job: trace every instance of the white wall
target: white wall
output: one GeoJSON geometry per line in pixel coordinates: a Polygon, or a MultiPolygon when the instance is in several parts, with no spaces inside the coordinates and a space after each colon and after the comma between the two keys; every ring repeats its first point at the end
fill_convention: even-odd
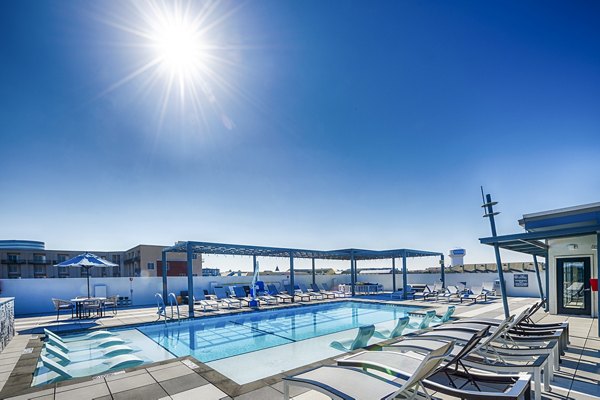
{"type": "MultiPolygon", "coordinates": [[[[15,297],[15,314],[20,315],[50,312],[54,311],[51,298],[70,299],[75,297],[87,295],[87,285],[86,278],[48,279],[8,279],[0,280],[1,289],[3,297],[15,297]]],[[[94,294],[94,285],[106,284],[108,296],[113,295],[127,296],[132,298],[134,306],[155,305],[155,293],[162,293],[162,277],[136,277],[131,281],[125,278],[94,278],[90,280],[91,293],[94,294]]],[[[211,283],[221,285],[250,284],[252,277],[235,277],[194,277],[194,290],[205,289],[212,293],[211,283]]],[[[455,284],[461,281],[466,281],[468,286],[476,286],[487,281],[494,281],[498,276],[494,273],[458,273],[446,274],[447,284],[455,284]]],[[[538,297],[539,295],[535,273],[529,273],[529,288],[514,288],[513,283],[513,273],[505,273],[508,296],[538,297]]],[[[358,280],[362,282],[382,283],[385,290],[392,291],[392,276],[379,274],[359,274],[358,280]]],[[[350,283],[350,275],[316,275],[317,284],[326,283],[332,286],[336,286],[341,283],[350,283]]],[[[181,290],[187,290],[187,277],[168,277],[168,290],[178,295],[181,290]]],[[[432,284],[440,279],[438,274],[408,274],[408,283],[421,283],[432,284]]],[[[282,284],[290,282],[286,276],[262,276],[262,280],[268,283],[274,283],[281,288],[282,284]]],[[[295,277],[295,284],[303,283],[309,285],[313,278],[309,275],[299,275],[295,277]]],[[[396,274],[397,288],[402,287],[402,274],[396,274]]],[[[544,276],[542,271],[542,282],[544,282],[544,276]]]]}

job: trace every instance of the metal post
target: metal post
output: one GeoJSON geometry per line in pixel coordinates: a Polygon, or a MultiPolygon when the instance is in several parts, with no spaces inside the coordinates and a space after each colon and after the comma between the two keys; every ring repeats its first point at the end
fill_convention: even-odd
{"type": "Polygon", "coordinates": [[[256,255],[253,255],[253,274],[257,273],[256,272],[257,266],[257,259],[256,255]]]}
{"type": "Polygon", "coordinates": [[[545,311],[548,312],[549,310],[550,295],[549,286],[550,264],[548,251],[546,251],[545,258],[546,262],[545,269],[545,286],[546,300],[545,311]]]}
{"type": "Polygon", "coordinates": [[[396,274],[395,259],[396,258],[392,257],[392,284],[393,292],[396,292],[396,274]]]}
{"type": "MultiPolygon", "coordinates": [[[[596,232],[597,237],[596,254],[597,274],[595,278],[600,279],[600,256],[599,258],[600,252],[600,231],[596,232]]],[[[597,296],[597,301],[598,299],[596,318],[597,316],[597,322],[600,321],[600,291],[596,292],[597,296]]],[[[600,338],[600,323],[598,323],[598,335],[600,338]]]]}
{"type": "Polygon", "coordinates": [[[444,256],[443,253],[440,257],[441,276],[442,286],[443,288],[447,287],[445,285],[445,265],[444,256]]]}
{"type": "Polygon", "coordinates": [[[312,258],[312,284],[314,285],[316,284],[315,275],[315,258],[312,258]]]}
{"type": "Polygon", "coordinates": [[[194,318],[194,304],[193,281],[193,249],[191,243],[188,242],[187,247],[187,264],[188,286],[188,310],[189,318],[194,318]]]}
{"type": "Polygon", "coordinates": [[[406,254],[403,254],[402,258],[403,268],[402,272],[403,278],[403,299],[406,300],[407,298],[407,288],[408,284],[407,279],[407,265],[406,254]]]}
{"type": "Polygon", "coordinates": [[[168,292],[167,283],[167,252],[163,250],[162,253],[162,277],[163,295],[163,299],[167,299],[168,292]]]}
{"type": "MultiPolygon", "coordinates": [[[[503,304],[505,318],[509,319],[510,313],[506,292],[506,286],[503,273],[501,258],[498,244],[496,241],[494,244],[495,255],[499,278],[503,304]]],[[[483,206],[488,210],[486,215],[489,219],[491,228],[492,236],[496,237],[497,235],[494,217],[493,205],[491,196],[492,195],[488,194],[484,197],[486,202],[483,206]]]]}
{"type": "Polygon", "coordinates": [[[292,298],[292,302],[295,302],[295,292],[294,273],[294,259],[293,254],[294,253],[290,252],[290,287],[291,293],[288,294],[293,297],[292,298]]]}
{"type": "Polygon", "coordinates": [[[540,298],[543,302],[544,298],[544,294],[542,286],[542,284],[537,257],[536,255],[533,255],[534,265],[535,267],[537,280],[540,294],[540,298]]]}
{"type": "Polygon", "coordinates": [[[351,265],[350,269],[351,277],[351,293],[354,298],[355,295],[355,284],[356,278],[354,274],[355,266],[354,252],[352,250],[351,253],[351,265]]]}

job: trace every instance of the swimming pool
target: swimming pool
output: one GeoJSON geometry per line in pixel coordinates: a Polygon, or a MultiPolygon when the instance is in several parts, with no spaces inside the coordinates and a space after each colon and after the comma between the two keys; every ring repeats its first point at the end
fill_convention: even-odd
{"type": "MultiPolygon", "coordinates": [[[[159,361],[160,357],[168,358],[191,355],[238,383],[242,384],[343,353],[328,346],[333,341],[352,337],[360,326],[374,324],[377,329],[392,328],[397,320],[416,308],[403,306],[351,301],[342,301],[321,304],[188,320],[170,324],[158,323],[131,328],[111,330],[116,336],[126,338],[127,344],[139,349],[141,355],[151,354],[144,362],[159,361]],[[249,362],[253,363],[254,368],[238,368],[249,362]]],[[[41,364],[38,370],[45,373],[37,384],[52,377],[52,372],[45,371],[41,364]]],[[[376,338],[369,343],[377,343],[376,338]]]]}

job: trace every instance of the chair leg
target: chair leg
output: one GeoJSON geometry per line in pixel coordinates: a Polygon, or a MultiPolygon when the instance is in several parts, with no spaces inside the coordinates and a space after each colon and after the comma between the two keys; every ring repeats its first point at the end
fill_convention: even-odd
{"type": "Polygon", "coordinates": [[[57,318],[56,320],[58,323],[59,319],[59,315],[60,309],[57,309],[57,318]]]}

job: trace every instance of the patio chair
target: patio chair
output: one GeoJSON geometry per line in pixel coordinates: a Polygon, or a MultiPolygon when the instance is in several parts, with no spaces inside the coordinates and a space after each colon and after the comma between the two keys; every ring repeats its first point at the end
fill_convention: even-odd
{"type": "Polygon", "coordinates": [[[198,297],[194,296],[194,305],[197,305],[203,308],[202,309],[205,313],[209,308],[210,310],[211,311],[215,311],[219,309],[219,302],[216,300],[207,299],[203,291],[199,291],[198,297]]]}
{"type": "Polygon", "coordinates": [[[241,302],[245,302],[245,305],[248,306],[252,300],[252,297],[247,296],[247,294],[243,287],[239,286],[230,286],[230,290],[229,291],[234,299],[240,300],[241,302]]]}
{"type": "Polygon", "coordinates": [[[286,285],[285,287],[288,294],[292,295],[295,297],[299,297],[301,302],[302,301],[310,301],[314,298],[298,289],[292,290],[291,285],[286,285]]]}
{"type": "Polygon", "coordinates": [[[373,335],[375,331],[374,325],[360,326],[354,339],[346,339],[338,341],[334,341],[330,343],[330,346],[338,350],[343,351],[349,351],[368,346],[368,342],[373,335]]]}
{"type": "MultiPolygon", "coordinates": [[[[393,300],[403,300],[405,297],[403,288],[401,288],[391,293],[390,298],[393,300]]],[[[407,285],[406,298],[407,299],[412,298],[413,300],[416,292],[416,291],[412,289],[411,285],[407,285]]]]}
{"type": "Polygon", "coordinates": [[[74,304],[69,301],[60,299],[52,298],[52,303],[53,301],[54,308],[57,313],[57,322],[59,319],[60,311],[69,310],[71,311],[72,316],[71,318],[75,317],[74,316],[74,311],[75,307],[74,304]]]}
{"type": "Polygon", "coordinates": [[[430,298],[435,298],[438,294],[434,291],[432,289],[429,285],[425,285],[422,289],[423,290],[416,291],[413,296],[414,300],[417,300],[419,297],[424,301],[430,298]]]}
{"type": "Polygon", "coordinates": [[[60,377],[68,379],[79,377],[81,377],[103,373],[113,369],[132,367],[142,364],[144,361],[137,357],[129,354],[112,357],[106,360],[99,360],[99,362],[84,363],[87,365],[71,368],[62,366],[44,355],[41,356],[42,363],[45,367],[59,375],[60,377]]]}
{"type": "Polygon", "coordinates": [[[322,283],[321,286],[326,292],[334,293],[337,297],[347,297],[347,293],[343,291],[337,290],[332,290],[327,283],[322,283]]]}
{"type": "Polygon", "coordinates": [[[324,299],[324,295],[323,294],[310,291],[305,284],[300,284],[298,286],[300,290],[303,294],[307,294],[316,300],[322,300],[324,299]]]}
{"type": "Polygon", "coordinates": [[[89,300],[83,301],[81,306],[82,308],[82,313],[88,316],[88,317],[92,317],[92,314],[95,314],[95,317],[103,317],[103,302],[98,299],[91,299],[89,300]]]}
{"type": "Polygon", "coordinates": [[[373,335],[374,336],[381,339],[390,339],[398,337],[402,335],[406,327],[408,326],[410,319],[409,317],[402,317],[398,319],[395,327],[392,330],[384,329],[378,331],[376,330],[373,335]]]}
{"type": "Polygon", "coordinates": [[[228,308],[234,307],[236,308],[240,308],[242,307],[242,303],[240,300],[231,298],[227,293],[224,287],[216,287],[214,288],[214,292],[217,298],[217,301],[221,304],[227,305],[228,308]]]}
{"type": "Polygon", "coordinates": [[[280,293],[277,288],[274,284],[268,284],[267,286],[268,294],[274,297],[275,297],[285,303],[287,301],[291,303],[293,300],[293,296],[286,294],[280,293]]]}
{"type": "Polygon", "coordinates": [[[486,293],[483,289],[482,286],[476,286],[471,288],[469,293],[464,294],[460,296],[460,301],[462,304],[463,300],[469,300],[473,301],[474,305],[479,300],[483,299],[483,301],[487,301],[487,297],[486,293]]]}
{"type": "MultiPolygon", "coordinates": [[[[436,371],[423,381],[423,385],[427,388],[456,398],[469,399],[490,400],[497,399],[514,400],[526,398],[530,387],[530,375],[516,375],[479,374],[467,369],[462,363],[462,359],[477,348],[487,333],[487,329],[484,329],[472,336],[470,340],[462,346],[454,346],[451,352],[447,355],[446,360],[436,371]]],[[[428,340],[416,339],[408,339],[397,342],[393,348],[387,347],[383,349],[392,351],[366,351],[337,360],[338,365],[360,368],[364,370],[373,369],[392,375],[394,378],[399,375],[403,377],[409,377],[414,371],[415,361],[406,358],[405,352],[409,351],[411,358],[419,358],[415,353],[424,355],[452,341],[428,340]]]]}
{"type": "Polygon", "coordinates": [[[332,292],[325,291],[320,289],[317,284],[314,283],[310,285],[313,292],[321,295],[324,296],[329,299],[332,298],[336,298],[336,294],[332,292]]]}
{"type": "Polygon", "coordinates": [[[117,311],[119,295],[115,295],[107,298],[103,303],[104,310],[108,309],[112,309],[113,313],[113,314],[117,315],[117,311]]]}
{"type": "Polygon", "coordinates": [[[135,350],[126,345],[115,345],[99,350],[90,350],[92,351],[85,350],[68,354],[50,343],[47,343],[44,348],[47,354],[49,354],[60,360],[57,362],[63,366],[75,362],[87,362],[91,359],[108,358],[133,352],[135,350]]]}
{"type": "Polygon", "coordinates": [[[494,283],[489,281],[482,283],[482,288],[486,293],[489,296],[493,296],[495,297],[497,295],[494,287],[494,283]]]}
{"type": "Polygon", "coordinates": [[[414,373],[401,383],[376,376],[358,369],[338,366],[323,366],[292,376],[284,378],[284,399],[289,399],[289,385],[295,385],[315,390],[337,399],[392,399],[400,397],[410,398],[421,397],[431,398],[421,381],[426,378],[436,370],[443,360],[447,352],[451,350],[453,345],[450,343],[428,354],[423,360],[419,361],[419,365],[414,369],[414,373]],[[422,389],[423,395],[418,389],[422,389]]]}
{"type": "Polygon", "coordinates": [[[444,299],[448,301],[449,302],[454,299],[459,300],[460,300],[460,295],[459,291],[457,287],[453,285],[450,285],[446,287],[445,291],[440,293],[436,296],[436,300],[439,301],[440,299],[444,299]]]}

